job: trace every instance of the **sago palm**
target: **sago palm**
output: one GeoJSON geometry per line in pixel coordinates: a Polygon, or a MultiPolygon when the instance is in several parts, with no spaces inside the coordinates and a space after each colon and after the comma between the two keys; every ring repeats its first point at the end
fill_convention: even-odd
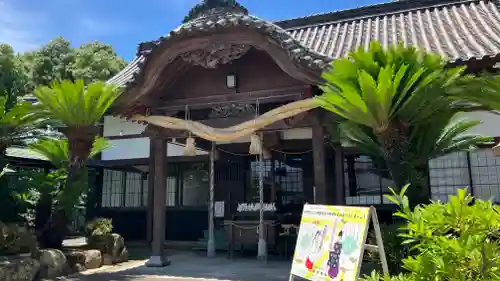
{"type": "MultiPolygon", "coordinates": [[[[28,148],[36,153],[41,155],[48,159],[51,164],[58,169],[66,169],[70,160],[68,144],[68,139],[45,139],[33,144],[29,144],[28,148]]],[[[94,140],[89,156],[91,158],[111,147],[110,142],[106,138],[98,137],[94,140]]]]}
{"type": "MultiPolygon", "coordinates": [[[[71,191],[78,192],[80,183],[87,181],[86,165],[92,146],[94,140],[98,133],[98,129],[97,124],[120,94],[120,92],[116,87],[100,82],[90,84],[86,86],[82,80],[74,82],[66,81],[53,83],[50,87],[43,86],[36,89],[34,95],[38,99],[37,111],[40,115],[46,117],[59,121],[62,126],[60,129],[67,138],[68,146],[69,160],[67,169],[68,175],[66,182],[67,194],[71,191]]],[[[61,247],[62,240],[64,236],[68,215],[65,211],[63,205],[53,216],[54,233],[58,233],[57,237],[54,241],[53,247],[61,247]]]]}
{"type": "Polygon", "coordinates": [[[116,87],[100,82],[93,83],[85,86],[83,80],[79,80],[75,82],[66,81],[53,83],[50,87],[43,86],[36,89],[34,95],[37,99],[39,112],[44,116],[52,118],[60,122],[62,126],[61,130],[66,136],[68,140],[70,159],[70,167],[78,168],[85,164],[91,149],[94,140],[98,132],[97,124],[121,93],[116,87]]]}
{"type": "MultiPolygon", "coordinates": [[[[49,219],[52,215],[57,215],[57,213],[52,213],[54,202],[57,207],[56,209],[62,209],[66,214],[70,214],[77,204],[80,197],[85,190],[87,186],[86,182],[75,183],[69,188],[64,184],[67,177],[67,168],[70,161],[69,155],[68,142],[66,139],[47,139],[28,145],[32,151],[41,155],[48,159],[57,170],[52,172],[39,181],[46,184],[40,184],[35,187],[40,193],[40,197],[35,207],[35,226],[39,234],[39,241],[41,245],[50,246],[59,246],[62,235],[58,237],[54,236],[54,228],[59,226],[48,223],[49,219]]],[[[89,157],[92,157],[110,147],[110,143],[105,138],[99,137],[94,140],[89,157]]],[[[81,174],[88,175],[85,171],[81,174]]]]}
{"type": "Polygon", "coordinates": [[[467,134],[468,129],[478,124],[478,121],[461,120],[457,117],[460,113],[474,109],[476,104],[464,99],[473,88],[481,85],[475,77],[464,74],[465,68],[446,68],[446,63],[441,57],[398,45],[384,50],[378,42],[373,42],[368,50],[359,49],[348,57],[334,61],[330,69],[322,75],[326,83],[321,88],[324,93],[317,99],[320,106],[342,117],[341,128],[347,139],[387,169],[397,188],[401,188],[408,183],[412,183],[413,202],[423,202],[429,197],[429,190],[427,178],[427,165],[429,159],[453,152],[470,149],[478,144],[492,141],[489,137],[467,134]]]}
{"type": "Polygon", "coordinates": [[[32,104],[27,102],[20,102],[8,109],[6,105],[7,101],[6,97],[0,96],[0,158],[4,158],[7,147],[14,145],[22,145],[26,140],[34,138],[41,133],[36,129],[43,124],[44,119],[34,113],[32,104]]]}

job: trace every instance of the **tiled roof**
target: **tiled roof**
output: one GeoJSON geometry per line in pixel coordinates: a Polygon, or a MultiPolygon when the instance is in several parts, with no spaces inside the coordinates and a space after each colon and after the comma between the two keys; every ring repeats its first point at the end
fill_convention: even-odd
{"type": "Polygon", "coordinates": [[[145,56],[138,56],[133,59],[126,67],[113,77],[107,81],[107,83],[112,84],[119,86],[122,86],[134,78],[135,73],[139,72],[139,67],[141,63],[145,60],[145,56]]]}
{"type": "Polygon", "coordinates": [[[6,155],[7,157],[18,158],[35,160],[39,160],[48,161],[48,159],[44,156],[31,150],[26,148],[16,147],[9,147],[8,149],[7,147],[6,155]]]}
{"type": "MultiPolygon", "coordinates": [[[[211,21],[188,23],[171,32],[169,36],[153,42],[152,45],[158,45],[172,36],[178,36],[198,30],[213,29],[237,24],[262,28],[275,37],[290,54],[300,60],[308,59],[310,63],[320,63],[319,60],[329,61],[344,56],[359,47],[367,47],[371,41],[379,41],[385,46],[395,43],[401,42],[407,46],[412,46],[440,54],[451,62],[464,61],[489,57],[500,57],[500,17],[499,0],[414,0],[393,2],[343,11],[278,22],[274,24],[251,16],[229,14],[217,21],[211,21]]],[[[132,81],[146,58],[147,54],[140,54],[128,66],[107,82],[122,86],[132,81]]]]}
{"type": "Polygon", "coordinates": [[[292,36],[310,49],[334,59],[341,57],[360,47],[367,47],[371,41],[380,41],[383,46],[402,42],[407,46],[412,46],[442,55],[451,62],[459,60],[468,60],[472,58],[494,57],[500,54],[500,13],[496,2],[486,0],[484,1],[453,1],[456,3],[449,3],[421,8],[390,12],[385,14],[361,16],[355,19],[342,20],[288,29],[292,36]]]}

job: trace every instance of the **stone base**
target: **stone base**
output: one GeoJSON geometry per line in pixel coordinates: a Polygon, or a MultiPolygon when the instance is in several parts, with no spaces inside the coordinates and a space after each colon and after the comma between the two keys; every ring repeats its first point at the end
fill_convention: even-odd
{"type": "Polygon", "coordinates": [[[215,241],[213,240],[208,240],[207,247],[207,257],[212,258],[216,256],[215,241]]]}
{"type": "Polygon", "coordinates": [[[257,256],[259,260],[267,260],[267,245],[266,240],[262,239],[259,239],[258,244],[258,252],[257,256]]]}
{"type": "Polygon", "coordinates": [[[165,257],[155,256],[151,256],[147,262],[146,261],[145,266],[150,267],[163,267],[167,266],[171,264],[171,261],[169,260],[165,257]]]}

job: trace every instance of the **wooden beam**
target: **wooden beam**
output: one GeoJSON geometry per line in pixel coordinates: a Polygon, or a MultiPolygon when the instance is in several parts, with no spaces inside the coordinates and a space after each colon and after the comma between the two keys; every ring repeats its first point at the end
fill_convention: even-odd
{"type": "Polygon", "coordinates": [[[295,87],[279,89],[249,92],[233,94],[227,95],[228,94],[214,95],[201,97],[182,99],[165,100],[161,102],[168,105],[155,107],[156,110],[163,110],[171,112],[177,110],[184,110],[187,105],[190,110],[211,108],[218,105],[230,103],[241,103],[250,102],[255,103],[258,99],[261,104],[269,103],[300,100],[306,97],[306,91],[307,87],[303,86],[300,87],[295,87]]]}
{"type": "Polygon", "coordinates": [[[326,163],[325,142],[325,131],[322,125],[321,112],[317,111],[314,111],[314,121],[312,129],[312,139],[314,174],[315,198],[315,203],[320,204],[329,204],[330,202],[328,194],[327,185],[326,169],[325,167],[326,163]]]}
{"type": "MultiPolygon", "coordinates": [[[[188,132],[184,131],[164,128],[149,124],[146,128],[142,134],[142,137],[160,137],[168,139],[169,138],[185,138],[189,136],[188,132]]],[[[248,117],[246,118],[231,118],[219,119],[199,120],[198,122],[211,127],[218,128],[225,128],[233,126],[252,119],[253,118],[248,117]]],[[[283,120],[278,121],[262,129],[258,130],[260,132],[276,132],[289,129],[298,128],[310,128],[310,118],[306,119],[296,126],[292,126],[288,124],[283,120]]]]}

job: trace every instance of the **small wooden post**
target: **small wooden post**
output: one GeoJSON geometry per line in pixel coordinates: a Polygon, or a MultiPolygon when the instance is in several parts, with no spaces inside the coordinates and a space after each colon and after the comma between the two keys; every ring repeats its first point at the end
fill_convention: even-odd
{"type": "Polygon", "coordinates": [[[259,206],[259,224],[258,233],[259,237],[258,242],[258,259],[267,260],[267,244],[266,237],[265,233],[266,233],[264,222],[264,208],[263,210],[264,204],[264,173],[263,152],[262,148],[259,157],[259,206]]]}
{"type": "Polygon", "coordinates": [[[209,202],[208,217],[209,221],[208,226],[209,227],[208,232],[207,253],[207,257],[215,257],[216,253],[215,244],[215,240],[214,235],[215,237],[214,220],[214,190],[215,186],[214,179],[214,171],[215,173],[214,165],[216,153],[216,145],[213,141],[211,145],[210,160],[210,168],[209,175],[210,179],[209,196],[209,202]]]}
{"type": "Polygon", "coordinates": [[[383,240],[381,232],[377,214],[375,207],[371,206],[370,208],[371,218],[375,232],[378,251],[384,275],[389,275],[388,263],[387,262],[385,251],[383,243],[383,240]]]}

